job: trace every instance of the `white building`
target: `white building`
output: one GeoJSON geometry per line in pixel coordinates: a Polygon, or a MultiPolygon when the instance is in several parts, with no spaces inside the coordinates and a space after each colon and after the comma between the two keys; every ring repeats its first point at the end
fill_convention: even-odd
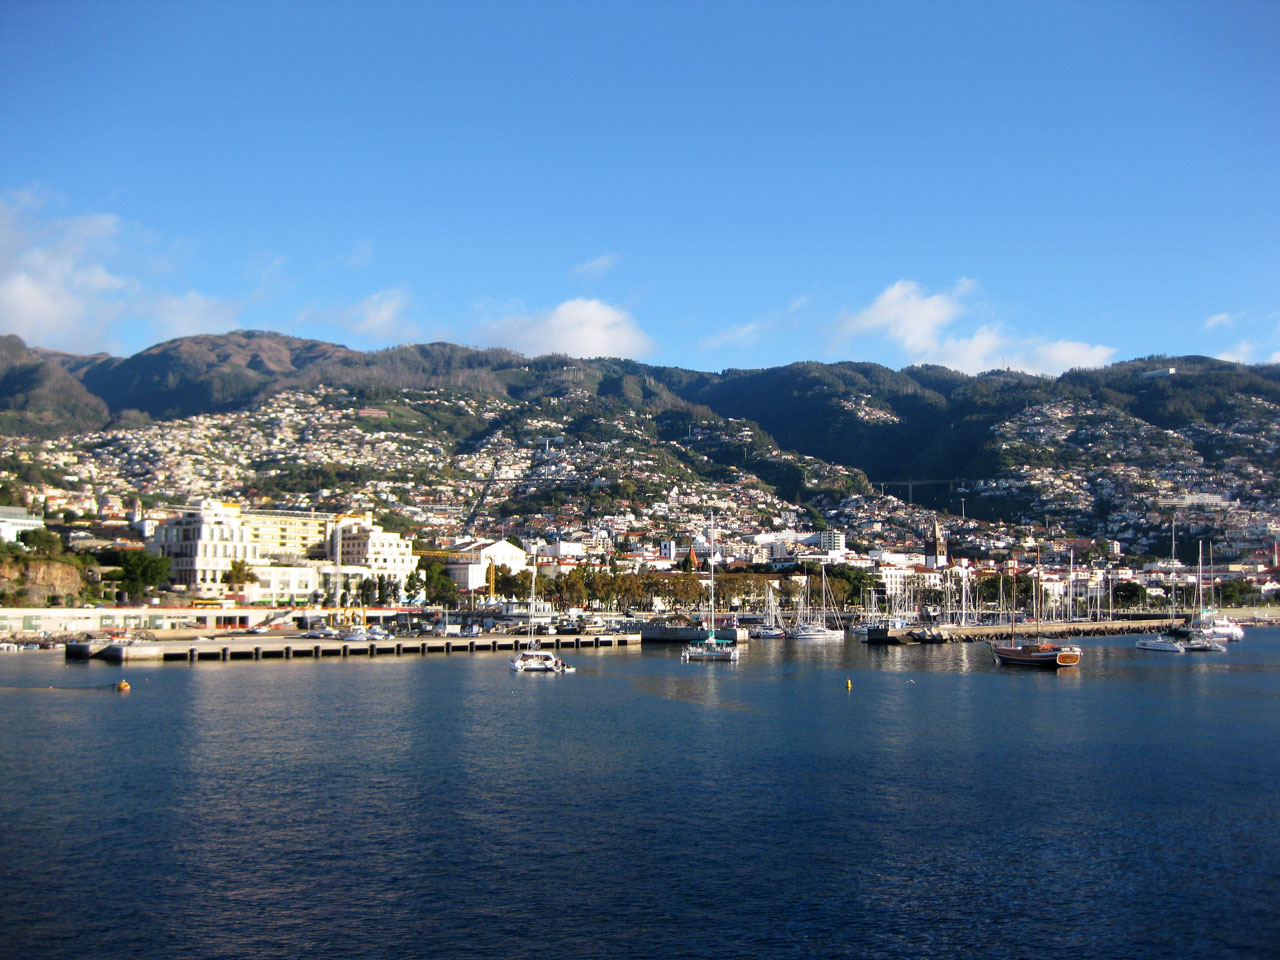
{"type": "Polygon", "coordinates": [[[818,539],[818,545],[820,550],[828,553],[838,552],[843,553],[846,549],[846,536],[843,532],[831,529],[827,529],[820,532],[818,539]]]}
{"type": "Polygon", "coordinates": [[[447,573],[460,589],[470,591],[483,586],[487,583],[489,566],[506,566],[515,573],[528,565],[528,555],[524,550],[505,540],[494,541],[477,540],[455,545],[445,565],[447,573]]]}
{"type": "Polygon", "coordinates": [[[333,532],[331,556],[342,566],[364,567],[369,569],[375,577],[381,575],[394,579],[402,584],[416,567],[416,560],[412,552],[412,544],[397,534],[384,531],[379,525],[361,522],[341,522],[333,532]]]}
{"type": "Polygon", "coordinates": [[[17,541],[19,534],[25,531],[35,529],[44,529],[45,525],[43,517],[31,514],[25,507],[14,507],[6,506],[0,508],[0,541],[13,542],[17,541]]]}
{"type": "Polygon", "coordinates": [[[411,544],[373,524],[369,515],[344,515],[311,511],[250,510],[235,504],[206,500],[158,523],[147,544],[148,551],[170,558],[170,582],[198,596],[219,597],[230,592],[223,580],[233,561],[243,561],[258,580],[241,589],[247,601],[309,602],[328,594],[336,599],[344,592],[353,592],[361,580],[382,574],[395,577],[401,584],[414,568],[411,544]]]}

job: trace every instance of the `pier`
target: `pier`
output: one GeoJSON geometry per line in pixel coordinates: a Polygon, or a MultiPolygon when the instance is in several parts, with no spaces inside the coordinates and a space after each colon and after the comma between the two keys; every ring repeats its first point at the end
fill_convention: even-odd
{"type": "MultiPolygon", "coordinates": [[[[195,663],[201,661],[217,662],[367,657],[488,652],[531,648],[531,640],[515,635],[489,634],[476,637],[371,637],[356,639],[317,639],[297,637],[242,636],[201,639],[136,640],[121,642],[95,640],[67,642],[65,654],[67,660],[101,659],[110,662],[166,661],[195,663]]],[[[533,642],[543,649],[577,649],[640,645],[639,634],[603,634],[536,637],[533,642]]]]}

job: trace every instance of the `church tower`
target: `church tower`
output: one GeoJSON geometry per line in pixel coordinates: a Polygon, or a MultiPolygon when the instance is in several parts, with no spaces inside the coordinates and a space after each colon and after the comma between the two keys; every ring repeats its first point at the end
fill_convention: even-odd
{"type": "Polygon", "coordinates": [[[939,525],[936,516],[933,521],[932,534],[926,537],[925,544],[925,566],[932,569],[940,569],[948,566],[947,549],[947,543],[939,525]]]}

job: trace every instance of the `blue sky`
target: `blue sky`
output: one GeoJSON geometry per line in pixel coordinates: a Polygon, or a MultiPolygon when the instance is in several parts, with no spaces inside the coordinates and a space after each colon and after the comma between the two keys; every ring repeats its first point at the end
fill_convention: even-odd
{"type": "Polygon", "coordinates": [[[0,329],[47,348],[126,355],[177,335],[261,328],[368,349],[437,340],[539,353],[623,356],[706,371],[803,361],[937,362],[970,372],[1007,365],[1046,373],[1157,353],[1199,353],[1259,363],[1280,360],[1280,2],[791,3],[39,3],[11,0],[0,8],[0,329]]]}

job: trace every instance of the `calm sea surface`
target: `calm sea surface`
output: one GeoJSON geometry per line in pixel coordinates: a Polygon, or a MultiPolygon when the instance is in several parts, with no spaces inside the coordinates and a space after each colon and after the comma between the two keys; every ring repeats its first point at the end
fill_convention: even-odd
{"type": "Polygon", "coordinates": [[[754,641],[740,664],[681,664],[676,647],[566,652],[579,671],[570,677],[510,675],[503,654],[224,664],[67,665],[57,653],[0,654],[0,956],[17,958],[426,957],[1272,957],[1280,955],[1280,630],[1253,629],[1226,653],[1177,655],[1134,650],[1132,637],[1086,641],[1084,666],[1051,674],[996,667],[980,645],[870,649],[856,642],[814,645],[754,641]],[[134,687],[126,696],[104,688],[124,676],[134,687]]]}

